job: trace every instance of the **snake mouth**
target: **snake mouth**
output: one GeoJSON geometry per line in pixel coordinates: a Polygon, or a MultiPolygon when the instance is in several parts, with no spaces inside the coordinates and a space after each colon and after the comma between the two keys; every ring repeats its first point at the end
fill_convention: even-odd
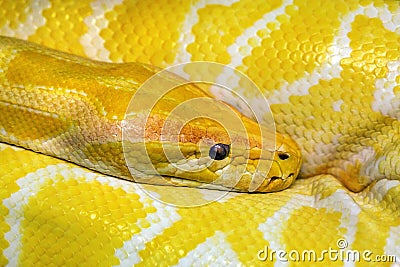
{"type": "Polygon", "coordinates": [[[202,182],[202,181],[193,180],[186,178],[168,175],[161,175],[166,182],[167,183],[161,184],[163,183],[158,183],[158,185],[162,185],[180,187],[198,188],[203,189],[208,189],[222,191],[231,191],[241,193],[246,193],[247,191],[240,188],[236,188],[234,185],[230,186],[222,185],[224,184],[202,182]]]}
{"type": "MultiPolygon", "coordinates": [[[[207,183],[203,182],[175,176],[167,175],[161,175],[163,178],[167,180],[167,184],[163,184],[165,185],[182,187],[190,187],[205,188],[209,189],[226,191],[227,190],[236,192],[249,193],[249,191],[245,190],[242,188],[237,188],[234,186],[230,186],[228,187],[221,184],[207,183]]],[[[295,175],[294,173],[290,173],[287,177],[284,177],[274,176],[270,178],[266,186],[268,186],[278,181],[279,180],[284,183],[291,180],[295,175]]],[[[264,192],[262,191],[256,191],[256,193],[259,192],[264,192]]]]}
{"type": "Polygon", "coordinates": [[[277,185],[273,185],[274,183],[285,184],[289,181],[290,181],[294,178],[295,174],[294,173],[290,173],[287,177],[283,177],[275,176],[271,177],[266,185],[267,189],[270,186],[274,187],[277,185]],[[279,179],[280,181],[280,182],[278,181],[279,179]]]}
{"type": "Polygon", "coordinates": [[[269,183],[273,182],[271,181],[280,180],[284,180],[284,181],[294,176],[294,173],[290,173],[285,179],[285,177],[281,177],[275,176],[271,177],[269,183]]]}
{"type": "Polygon", "coordinates": [[[294,173],[290,173],[284,180],[286,180],[293,177],[294,175],[294,173]]]}

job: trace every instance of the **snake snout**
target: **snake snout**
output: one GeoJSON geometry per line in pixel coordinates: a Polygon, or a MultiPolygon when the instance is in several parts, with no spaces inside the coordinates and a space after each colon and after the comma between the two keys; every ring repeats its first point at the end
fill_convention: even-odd
{"type": "Polygon", "coordinates": [[[279,165],[281,169],[282,173],[282,179],[287,179],[292,180],[296,179],[300,171],[302,160],[301,154],[297,143],[285,135],[283,144],[281,145],[279,149],[276,153],[275,159],[279,165]]]}
{"type": "Polygon", "coordinates": [[[256,191],[261,192],[271,192],[283,190],[287,188],[292,184],[299,174],[302,161],[301,155],[299,151],[298,145],[290,138],[282,135],[278,135],[278,147],[273,154],[272,159],[272,163],[270,168],[262,184],[258,187],[256,191]]]}

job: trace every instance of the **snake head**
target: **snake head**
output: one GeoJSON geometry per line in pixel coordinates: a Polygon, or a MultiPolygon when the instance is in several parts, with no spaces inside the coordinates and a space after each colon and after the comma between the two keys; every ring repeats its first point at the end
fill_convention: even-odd
{"type": "Polygon", "coordinates": [[[155,184],[167,184],[249,192],[269,192],[282,190],[289,187],[299,173],[301,162],[301,157],[296,143],[288,137],[275,133],[274,122],[270,123],[272,127],[262,126],[255,121],[247,117],[225,101],[219,100],[210,95],[208,91],[196,84],[181,80],[167,72],[161,72],[151,79],[135,93],[127,112],[133,116],[126,116],[125,140],[130,148],[124,151],[130,151],[132,155],[125,154],[129,168],[135,180],[155,184]],[[158,178],[150,179],[149,175],[157,175],[158,178]],[[145,174],[141,180],[141,173],[145,174]]]}
{"type": "Polygon", "coordinates": [[[240,119],[246,132],[237,132],[232,135],[226,134],[222,128],[214,127],[213,141],[209,141],[209,154],[210,162],[206,170],[214,174],[214,178],[211,183],[237,191],[248,192],[270,192],[279,191],[288,188],[294,181],[299,173],[302,159],[299,147],[289,136],[280,134],[271,129],[259,125],[253,121],[241,115],[240,119]]]}
{"type": "MultiPolygon", "coordinates": [[[[287,136],[282,135],[257,123],[241,114],[234,108],[224,102],[208,97],[196,98],[196,105],[174,105],[166,111],[166,107],[172,103],[171,99],[178,99],[178,96],[169,96],[167,102],[159,101],[155,106],[152,113],[146,118],[135,118],[132,123],[136,133],[145,132],[143,142],[132,144],[130,151],[134,151],[132,166],[137,177],[140,172],[159,175],[159,179],[149,180],[145,177],[142,181],[155,184],[166,184],[247,192],[270,192],[282,190],[290,186],[299,173],[301,162],[301,156],[297,144],[287,136]],[[143,154],[148,158],[148,162],[144,164],[143,154]],[[147,125],[141,130],[137,130],[143,125],[147,125]],[[144,145],[140,153],[140,143],[144,145]],[[143,156],[138,159],[137,155],[143,156]]],[[[192,88],[191,93],[196,89],[192,88]]]]}
{"type": "Polygon", "coordinates": [[[196,83],[190,83],[167,72],[161,72],[153,76],[140,87],[131,100],[125,116],[124,150],[127,163],[130,172],[135,181],[154,184],[164,184],[239,191],[244,192],[269,192],[282,190],[289,187],[299,173],[301,158],[296,143],[288,137],[276,133],[274,127],[270,128],[263,126],[239,112],[236,108],[226,102],[215,98],[207,90],[196,83]]]}

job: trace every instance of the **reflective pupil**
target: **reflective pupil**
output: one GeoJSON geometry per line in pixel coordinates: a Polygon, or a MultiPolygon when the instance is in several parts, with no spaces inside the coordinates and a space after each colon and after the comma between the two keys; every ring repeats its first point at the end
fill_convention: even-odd
{"type": "Polygon", "coordinates": [[[229,145],[219,143],[212,146],[209,151],[209,156],[213,159],[217,160],[221,160],[225,158],[229,153],[230,148],[229,145]]]}

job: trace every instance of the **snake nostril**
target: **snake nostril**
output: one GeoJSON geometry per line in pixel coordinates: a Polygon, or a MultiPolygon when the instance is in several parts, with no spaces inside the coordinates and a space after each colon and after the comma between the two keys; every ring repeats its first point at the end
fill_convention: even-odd
{"type": "Polygon", "coordinates": [[[289,154],[285,153],[278,153],[278,155],[279,159],[284,160],[288,159],[290,156],[289,154]]]}

